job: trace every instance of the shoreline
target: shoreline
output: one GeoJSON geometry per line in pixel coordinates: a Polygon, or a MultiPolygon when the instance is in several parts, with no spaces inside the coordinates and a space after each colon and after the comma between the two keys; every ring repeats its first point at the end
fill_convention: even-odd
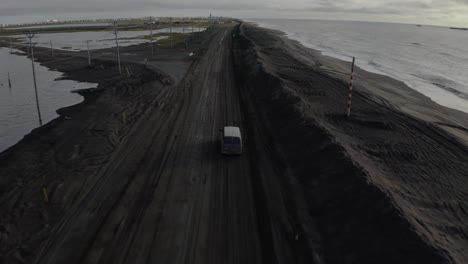
{"type": "MultiPolygon", "coordinates": [[[[66,114],[71,114],[77,111],[81,111],[88,105],[95,101],[101,92],[109,87],[102,78],[89,76],[85,76],[87,73],[78,73],[73,71],[77,69],[76,65],[71,67],[66,66],[67,62],[51,63],[49,61],[50,59],[48,55],[36,55],[35,62],[48,69],[59,72],[62,74],[59,78],[61,80],[69,80],[78,82],[91,83],[95,81],[96,87],[88,88],[82,88],[70,91],[70,93],[75,93],[81,96],[83,100],[75,104],[61,107],[55,110],[55,111],[58,116],[40,126],[33,128],[30,132],[26,134],[15,144],[1,151],[0,152],[0,158],[4,157],[18,148],[17,145],[23,145],[35,139],[39,135],[52,129],[59,123],[65,121],[66,114]]],[[[116,67],[114,63],[103,60],[103,61],[96,59],[92,68],[88,68],[88,70],[95,69],[98,64],[107,66],[114,65],[107,69],[102,70],[106,75],[118,77],[116,74],[116,67]]],[[[73,52],[64,52],[58,55],[62,61],[68,57],[70,57],[77,61],[79,65],[87,63],[87,59],[83,58],[77,58],[77,54],[73,52]]],[[[26,52],[26,48],[17,48],[15,49],[21,52],[14,52],[15,55],[20,56],[29,57],[26,52]]],[[[35,49],[43,53],[48,48],[39,48],[41,47],[35,49]]],[[[86,67],[78,66],[79,68],[86,69],[86,67]]]]}
{"type": "MultiPolygon", "coordinates": [[[[402,80],[402,77],[395,74],[389,73],[382,70],[374,66],[373,66],[368,61],[366,65],[360,65],[358,60],[358,67],[367,72],[389,77],[396,80],[403,82],[406,86],[420,93],[424,96],[429,98],[438,105],[449,108],[453,110],[460,111],[464,113],[468,113],[468,107],[465,111],[449,106],[440,103],[438,99],[425,94],[421,91],[421,87],[417,88],[423,84],[424,82],[426,86],[434,87],[430,89],[438,89],[443,90],[443,92],[461,102],[468,104],[468,100],[466,100],[466,94],[457,90],[450,91],[451,87],[441,87],[441,85],[436,83],[432,83],[428,80],[420,79],[422,80],[402,80]],[[416,82],[420,82],[422,84],[417,85],[416,82]]],[[[333,51],[327,51],[326,48],[321,49],[314,45],[299,37],[300,36],[295,37],[296,33],[285,31],[276,28],[275,29],[276,25],[266,23],[265,25],[260,22],[252,21],[251,23],[255,24],[259,27],[272,30],[276,30],[283,33],[286,37],[292,40],[296,41],[305,47],[318,52],[323,56],[347,62],[349,62],[353,57],[331,52],[333,51]]],[[[348,73],[351,69],[347,69],[348,73]]],[[[390,67],[388,70],[392,70],[390,67]]]]}
{"type": "MultiPolygon", "coordinates": [[[[362,74],[359,83],[355,83],[355,88],[366,87],[373,85],[379,85],[374,82],[364,81],[367,79],[381,79],[385,82],[390,84],[388,88],[379,91],[375,94],[391,101],[393,106],[400,110],[417,118],[436,124],[460,140],[462,144],[468,145],[468,117],[468,113],[463,111],[442,105],[434,101],[433,99],[408,85],[407,83],[387,74],[369,71],[356,65],[355,73],[362,74]]],[[[288,34],[280,30],[259,26],[261,28],[267,30],[275,31],[280,35],[288,39],[294,45],[289,45],[288,48],[295,49],[299,46],[304,47],[307,51],[301,51],[305,57],[310,55],[320,63],[320,68],[324,69],[326,73],[335,78],[348,82],[349,76],[340,74],[336,74],[331,71],[341,72],[345,73],[349,71],[351,63],[340,58],[337,58],[330,55],[325,55],[322,51],[306,46],[300,41],[289,37],[288,34]]],[[[375,93],[375,90],[369,90],[368,93],[375,93]]],[[[297,58],[300,62],[303,58],[297,58]]],[[[345,109],[345,104],[342,105],[345,109]]],[[[306,61],[304,63],[311,63],[306,61]]]]}

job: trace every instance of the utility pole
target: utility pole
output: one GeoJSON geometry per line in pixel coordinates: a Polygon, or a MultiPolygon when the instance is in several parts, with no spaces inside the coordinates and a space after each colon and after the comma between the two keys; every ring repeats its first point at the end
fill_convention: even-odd
{"type": "Polygon", "coordinates": [[[34,59],[34,55],[32,39],[35,35],[35,34],[30,32],[26,34],[26,35],[29,40],[30,51],[33,75],[34,84],[35,92],[36,103],[39,121],[39,125],[42,126],[42,121],[39,103],[38,96],[36,78],[35,74],[34,59]]]}
{"type": "Polygon", "coordinates": [[[114,21],[113,24],[114,28],[114,32],[113,32],[115,36],[116,46],[117,50],[118,64],[119,72],[120,76],[122,74],[121,70],[120,55],[118,43],[118,36],[117,25],[117,21],[114,21]]]}
{"type": "Polygon", "coordinates": [[[152,18],[150,15],[150,36],[151,48],[152,56],[154,55],[154,51],[153,36],[153,25],[152,18]]]}
{"type": "Polygon", "coordinates": [[[87,46],[88,61],[88,66],[92,65],[91,64],[90,51],[89,46],[89,42],[92,40],[87,40],[85,41],[87,46]]]}
{"type": "Polygon", "coordinates": [[[173,44],[172,33],[172,16],[170,19],[170,36],[171,44],[171,48],[173,48],[173,44]]]}
{"type": "Polygon", "coordinates": [[[52,41],[50,41],[50,42],[51,56],[54,57],[54,54],[52,41]]]}

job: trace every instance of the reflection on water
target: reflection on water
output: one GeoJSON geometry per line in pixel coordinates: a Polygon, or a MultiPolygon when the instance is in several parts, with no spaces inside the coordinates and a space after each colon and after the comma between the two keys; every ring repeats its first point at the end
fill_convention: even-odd
{"type": "MultiPolygon", "coordinates": [[[[26,134],[38,126],[38,119],[35,101],[31,64],[30,60],[24,56],[14,55],[9,53],[9,49],[4,48],[0,48],[0,91],[0,152],[16,143],[26,134]],[[8,80],[8,73],[10,74],[12,87],[9,89],[8,80]]],[[[63,75],[59,72],[51,71],[37,63],[35,65],[39,98],[43,123],[44,124],[57,117],[56,110],[59,108],[75,104],[80,102],[84,99],[79,95],[69,92],[74,89],[96,87],[96,84],[86,83],[80,83],[73,81],[66,80],[54,81],[63,75]]]]}
{"type": "MultiPolygon", "coordinates": [[[[53,49],[59,49],[77,51],[87,49],[86,40],[90,40],[89,46],[90,50],[109,48],[115,47],[115,36],[110,28],[108,31],[88,31],[68,33],[54,33],[36,34],[33,41],[36,42],[38,47],[45,47],[49,48],[52,41],[53,49]]],[[[149,43],[151,41],[147,38],[150,34],[150,31],[119,31],[118,35],[119,39],[119,44],[121,47],[140,44],[145,42],[149,43]]],[[[153,38],[155,41],[166,38],[170,31],[174,33],[192,33],[192,27],[173,27],[172,29],[168,28],[153,30],[153,34],[159,34],[153,38]]],[[[11,36],[26,41],[25,36],[23,35],[11,36]]],[[[193,32],[197,32],[205,30],[205,28],[193,28],[193,32]]]]}

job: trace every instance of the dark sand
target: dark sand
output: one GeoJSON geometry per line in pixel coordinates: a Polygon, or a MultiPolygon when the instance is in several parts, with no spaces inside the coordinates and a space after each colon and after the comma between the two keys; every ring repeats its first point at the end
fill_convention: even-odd
{"type": "Polygon", "coordinates": [[[288,170],[304,193],[303,200],[314,223],[315,231],[309,235],[311,243],[317,243],[318,250],[327,263],[468,263],[468,153],[467,142],[468,114],[440,106],[398,81],[358,69],[358,80],[354,95],[352,118],[345,118],[348,76],[331,75],[327,70],[349,72],[350,64],[324,56],[282,36],[279,32],[243,25],[239,65],[245,65],[243,75],[245,82],[244,92],[256,107],[260,119],[269,121],[268,129],[274,132],[273,142],[279,145],[288,170]]]}
{"type": "Polygon", "coordinates": [[[64,72],[65,78],[98,83],[98,89],[81,91],[86,100],[81,104],[58,110],[60,117],[27,135],[21,142],[0,154],[0,263],[464,263],[468,262],[468,154],[467,141],[468,115],[439,106],[396,80],[359,70],[352,119],[344,116],[347,91],[345,77],[332,75],[326,69],[347,71],[349,64],[319,54],[287,39],[278,32],[247,25],[224,24],[212,27],[189,42],[197,56],[190,57],[177,46],[173,49],[159,49],[146,68],[142,60],[150,57],[148,45],[141,45],[123,48],[121,53],[138,54],[121,58],[125,68],[130,70],[131,76],[118,77],[113,50],[95,51],[93,67],[87,67],[86,53],[57,52],[51,59],[46,51],[37,59],[46,66],[64,72]],[[245,151],[242,156],[233,158],[219,156],[219,127],[235,124],[243,129],[245,151]],[[51,202],[44,204],[42,190],[45,185],[51,202]]]}

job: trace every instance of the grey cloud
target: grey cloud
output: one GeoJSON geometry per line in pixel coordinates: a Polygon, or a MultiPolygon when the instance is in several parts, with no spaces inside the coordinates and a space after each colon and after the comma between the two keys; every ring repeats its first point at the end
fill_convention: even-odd
{"type": "Polygon", "coordinates": [[[308,17],[307,13],[330,14],[326,17],[341,19],[344,15],[358,19],[366,20],[366,16],[373,18],[381,16],[388,16],[395,17],[402,16],[425,19],[431,16],[441,17],[446,15],[457,14],[468,9],[468,0],[336,0],[332,1],[324,0],[209,0],[154,0],[37,0],[0,0],[0,23],[8,18],[31,17],[36,17],[57,16],[62,18],[73,17],[89,16],[99,17],[104,14],[120,13],[129,16],[139,16],[139,14],[171,15],[180,14],[188,15],[193,14],[197,15],[212,12],[224,15],[237,16],[247,15],[257,17],[282,17],[299,18],[308,17]]]}
{"type": "Polygon", "coordinates": [[[123,11],[127,10],[130,12],[151,9],[209,9],[218,10],[222,9],[229,10],[241,10],[258,9],[263,6],[262,2],[256,1],[243,2],[223,1],[198,1],[195,3],[188,3],[184,1],[131,1],[118,0],[96,1],[90,0],[70,1],[44,0],[31,2],[22,0],[13,1],[9,3],[0,5],[0,15],[22,14],[26,12],[44,13],[59,12],[76,13],[106,11],[123,11]]]}
{"type": "Polygon", "coordinates": [[[468,5],[468,0],[450,0],[451,2],[455,2],[456,3],[468,5]]]}

